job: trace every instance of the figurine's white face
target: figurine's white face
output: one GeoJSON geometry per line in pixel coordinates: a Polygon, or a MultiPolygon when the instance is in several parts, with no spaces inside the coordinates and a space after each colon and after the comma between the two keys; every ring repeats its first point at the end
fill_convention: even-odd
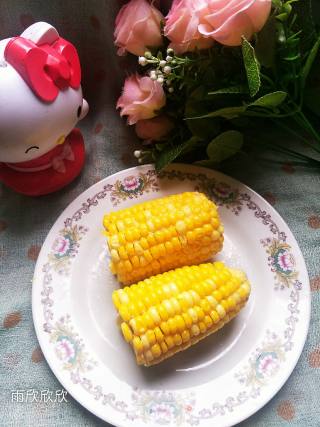
{"type": "Polygon", "coordinates": [[[63,143],[65,138],[72,130],[78,121],[85,116],[88,106],[82,95],[81,86],[77,91],[71,88],[61,91],[53,102],[47,103],[38,98],[14,68],[3,60],[3,52],[8,40],[0,41],[0,162],[13,163],[28,161],[37,158],[51,150],[58,144],[63,143]]]}

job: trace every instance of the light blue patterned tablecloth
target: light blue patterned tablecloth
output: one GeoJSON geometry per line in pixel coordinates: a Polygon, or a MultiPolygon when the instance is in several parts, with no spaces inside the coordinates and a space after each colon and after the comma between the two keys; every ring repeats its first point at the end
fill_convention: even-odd
{"type": "MultiPolygon", "coordinates": [[[[12,402],[12,391],[31,390],[56,393],[62,388],[43,358],[34,332],[31,309],[31,292],[33,271],[39,250],[49,230],[62,210],[77,196],[100,179],[122,169],[135,165],[132,153],[137,144],[133,131],[126,127],[115,111],[115,103],[120,92],[124,69],[131,65],[129,58],[117,58],[113,46],[112,31],[115,14],[119,7],[119,1],[103,0],[50,0],[0,0],[0,39],[17,34],[32,22],[41,20],[48,21],[58,28],[63,36],[71,41],[78,47],[83,67],[83,86],[85,95],[91,107],[90,114],[81,125],[87,148],[87,160],[83,174],[70,186],[56,194],[40,198],[28,198],[15,194],[0,185],[0,390],[0,426],[72,426],[81,427],[106,425],[82,407],[68,395],[66,402],[12,402]]],[[[286,163],[232,163],[224,172],[242,181],[264,196],[277,210],[289,225],[300,245],[306,261],[312,287],[312,315],[308,340],[297,366],[291,377],[278,394],[262,410],[240,425],[244,427],[259,426],[320,426],[320,338],[319,334],[320,298],[320,182],[319,171],[298,168],[286,163]]]]}

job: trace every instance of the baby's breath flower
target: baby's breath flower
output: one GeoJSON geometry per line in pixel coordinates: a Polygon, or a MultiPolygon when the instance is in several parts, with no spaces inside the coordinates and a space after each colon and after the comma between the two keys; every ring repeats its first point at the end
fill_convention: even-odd
{"type": "Polygon", "coordinates": [[[159,63],[160,67],[162,67],[162,68],[166,66],[166,61],[165,60],[161,60],[159,63]]]}
{"type": "Polygon", "coordinates": [[[146,57],[144,58],[151,59],[152,57],[152,55],[150,51],[146,51],[144,55],[146,57]]]}
{"type": "Polygon", "coordinates": [[[163,84],[164,80],[165,79],[161,76],[160,75],[157,79],[158,83],[163,84]]]}
{"type": "Polygon", "coordinates": [[[138,61],[141,66],[143,66],[147,65],[148,61],[146,57],[142,56],[140,56],[138,61]]]}
{"type": "Polygon", "coordinates": [[[135,156],[138,160],[141,156],[142,154],[142,151],[140,150],[135,150],[133,154],[134,154],[134,158],[135,156]]]}
{"type": "Polygon", "coordinates": [[[169,87],[168,91],[169,93],[173,93],[174,92],[174,88],[173,87],[169,87]]]}
{"type": "Polygon", "coordinates": [[[153,80],[157,80],[157,75],[155,70],[151,70],[150,73],[150,78],[153,80]]]}
{"type": "Polygon", "coordinates": [[[171,62],[173,58],[172,57],[168,55],[166,58],[166,60],[167,62],[171,62]]]}
{"type": "Polygon", "coordinates": [[[171,72],[171,67],[169,66],[165,66],[163,70],[165,74],[170,74],[171,72]]]}
{"type": "Polygon", "coordinates": [[[171,56],[175,55],[174,54],[174,50],[172,48],[168,48],[167,50],[167,54],[171,56]]]}

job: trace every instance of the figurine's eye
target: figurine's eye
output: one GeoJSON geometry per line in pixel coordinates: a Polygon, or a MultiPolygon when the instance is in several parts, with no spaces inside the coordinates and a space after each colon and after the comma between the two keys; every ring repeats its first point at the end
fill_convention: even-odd
{"type": "Polygon", "coordinates": [[[79,118],[81,114],[82,110],[82,106],[79,106],[77,110],[77,117],[79,118]]]}
{"type": "Polygon", "coordinates": [[[32,146],[28,148],[25,152],[27,154],[30,150],[35,149],[39,150],[39,147],[37,146],[32,146]]]}

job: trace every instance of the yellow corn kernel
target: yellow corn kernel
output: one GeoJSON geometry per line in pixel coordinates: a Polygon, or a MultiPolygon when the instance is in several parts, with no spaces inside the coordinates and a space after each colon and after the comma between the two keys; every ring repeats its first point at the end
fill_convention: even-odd
{"type": "Polygon", "coordinates": [[[133,339],[133,345],[134,349],[137,354],[141,354],[143,351],[143,345],[140,338],[136,336],[133,339]]]}
{"type": "Polygon", "coordinates": [[[170,334],[174,335],[177,331],[177,325],[176,321],[174,317],[170,317],[167,322],[168,328],[169,326],[170,334]]]}
{"type": "Polygon", "coordinates": [[[181,250],[181,244],[178,238],[177,237],[173,237],[175,238],[172,238],[171,242],[175,252],[181,250]]]}
{"type": "Polygon", "coordinates": [[[155,344],[151,347],[151,351],[153,355],[154,358],[159,358],[162,353],[160,345],[156,343],[157,344],[155,344]]]}
{"type": "Polygon", "coordinates": [[[220,304],[218,304],[216,308],[217,313],[218,313],[220,318],[222,318],[226,316],[226,311],[222,305],[220,304]]]}
{"type": "Polygon", "coordinates": [[[208,313],[211,309],[211,305],[208,300],[204,298],[205,299],[202,299],[200,303],[200,307],[201,307],[204,313],[208,313]]]}
{"type": "Polygon", "coordinates": [[[133,269],[131,262],[128,260],[127,259],[124,263],[124,267],[126,272],[130,273],[133,269]]]}
{"type": "Polygon", "coordinates": [[[176,325],[177,331],[181,333],[186,329],[186,325],[182,316],[181,315],[177,315],[176,317],[175,315],[176,325]]]}
{"type": "Polygon", "coordinates": [[[164,342],[166,341],[162,341],[161,343],[160,341],[160,346],[163,354],[164,354],[168,351],[168,347],[166,343],[164,342]]]}
{"type": "Polygon", "coordinates": [[[153,321],[155,325],[159,325],[161,322],[161,318],[156,307],[154,306],[153,306],[149,308],[148,312],[153,321]]]}
{"type": "Polygon", "coordinates": [[[150,344],[148,338],[146,334],[145,334],[140,337],[141,338],[141,342],[143,346],[144,350],[145,351],[149,349],[150,348],[150,344]]]}
{"type": "Polygon", "coordinates": [[[156,339],[157,342],[160,342],[164,340],[164,336],[160,328],[161,327],[156,327],[153,332],[154,332],[156,339]]]}
{"type": "Polygon", "coordinates": [[[185,313],[182,314],[182,316],[187,328],[190,328],[192,326],[193,322],[192,317],[189,315],[190,314],[185,312],[185,313]]]}
{"type": "Polygon", "coordinates": [[[161,322],[160,327],[161,330],[165,337],[170,334],[170,329],[167,323],[168,322],[161,322]]]}
{"type": "Polygon", "coordinates": [[[134,256],[135,252],[133,243],[129,242],[131,243],[127,243],[125,246],[126,251],[129,257],[130,257],[134,256]]]}
{"type": "Polygon", "coordinates": [[[151,350],[149,350],[144,353],[144,354],[146,361],[150,363],[152,361],[153,361],[154,358],[152,353],[151,350]]]}
{"type": "Polygon", "coordinates": [[[214,310],[210,312],[210,316],[213,322],[214,324],[215,322],[215,324],[219,322],[220,318],[218,313],[216,313],[218,312],[214,310]]]}
{"type": "Polygon", "coordinates": [[[127,306],[123,305],[121,305],[119,309],[119,313],[122,319],[126,322],[130,320],[131,316],[131,314],[127,306]]]}
{"type": "Polygon", "coordinates": [[[167,345],[169,350],[170,349],[173,347],[174,347],[174,341],[171,335],[169,335],[165,337],[165,342],[167,345]]]}
{"type": "Polygon", "coordinates": [[[162,243],[164,240],[164,235],[162,231],[158,230],[154,232],[154,236],[157,242],[158,243],[162,243]]]}
{"type": "Polygon", "coordinates": [[[117,250],[115,249],[111,249],[110,253],[112,261],[117,262],[121,261],[120,260],[120,258],[117,250]]]}
{"type": "Polygon", "coordinates": [[[131,262],[134,268],[138,268],[140,265],[139,259],[138,256],[134,255],[136,256],[134,256],[131,258],[131,262]]]}
{"type": "Polygon", "coordinates": [[[195,325],[192,325],[190,330],[192,335],[192,336],[196,336],[200,334],[200,330],[198,326],[199,325],[193,324],[195,325]]]}
{"type": "Polygon", "coordinates": [[[139,335],[144,333],[146,330],[145,326],[143,325],[139,319],[135,318],[131,319],[130,318],[129,324],[131,327],[135,335],[139,335]]]}
{"type": "Polygon", "coordinates": [[[124,337],[127,342],[131,342],[133,338],[133,335],[131,330],[127,323],[123,322],[122,324],[121,322],[121,329],[124,337]]]}
{"type": "Polygon", "coordinates": [[[157,341],[157,339],[153,330],[148,330],[146,333],[146,335],[148,339],[150,345],[152,345],[156,343],[157,341]]]}
{"type": "Polygon", "coordinates": [[[221,301],[223,297],[222,293],[218,290],[215,290],[212,294],[212,295],[215,299],[215,300],[219,302],[220,301],[221,301]]]}
{"type": "Polygon", "coordinates": [[[205,323],[201,321],[200,323],[199,321],[199,326],[198,324],[201,333],[204,333],[207,329],[205,323]]]}
{"type": "Polygon", "coordinates": [[[147,250],[149,248],[149,244],[147,239],[144,237],[143,236],[140,240],[140,244],[143,250],[147,250]]]}
{"type": "Polygon", "coordinates": [[[174,306],[172,303],[171,299],[167,299],[163,301],[162,304],[164,306],[168,313],[169,317],[175,315],[175,311],[174,306]]]}
{"type": "Polygon", "coordinates": [[[153,258],[149,250],[145,250],[143,253],[143,255],[147,261],[148,263],[152,262],[153,258]]]}
{"type": "Polygon", "coordinates": [[[146,313],[145,313],[141,316],[140,316],[142,324],[144,325],[146,329],[149,328],[153,328],[155,326],[152,318],[148,312],[146,313]]]}
{"type": "Polygon", "coordinates": [[[191,341],[190,340],[190,332],[186,329],[187,330],[182,331],[181,335],[182,341],[183,343],[191,341]]]}
{"type": "Polygon", "coordinates": [[[161,304],[157,307],[159,315],[160,315],[161,319],[165,321],[169,318],[169,314],[167,310],[163,304],[163,303],[161,304]]]}
{"type": "Polygon", "coordinates": [[[195,306],[194,308],[197,313],[198,319],[200,321],[202,321],[203,320],[205,315],[203,311],[199,306],[195,306]]]}
{"type": "Polygon", "coordinates": [[[207,328],[207,329],[211,328],[211,327],[213,323],[213,322],[210,316],[208,315],[207,314],[204,318],[204,322],[207,328]]]}
{"type": "Polygon", "coordinates": [[[166,254],[166,249],[164,244],[162,243],[161,242],[158,246],[159,253],[161,257],[164,257],[166,254]]]}
{"type": "Polygon", "coordinates": [[[147,241],[149,245],[149,248],[155,245],[157,244],[155,243],[157,243],[155,238],[153,234],[151,233],[149,233],[146,237],[147,241]]]}
{"type": "Polygon", "coordinates": [[[133,244],[136,256],[137,255],[143,255],[144,251],[144,250],[141,245],[138,241],[135,241],[133,244]]]}
{"type": "Polygon", "coordinates": [[[176,333],[173,337],[174,343],[176,346],[180,346],[182,343],[182,338],[180,334],[176,333]]]}
{"type": "Polygon", "coordinates": [[[164,243],[165,249],[167,254],[172,254],[174,251],[174,247],[172,243],[170,242],[172,241],[168,241],[164,243]]]}
{"type": "Polygon", "coordinates": [[[193,308],[189,308],[187,311],[187,312],[190,316],[192,320],[193,323],[196,323],[198,320],[198,316],[196,310],[193,308]]]}
{"type": "Polygon", "coordinates": [[[154,246],[150,248],[150,251],[153,258],[157,259],[161,256],[160,253],[159,248],[158,246],[154,246]]]}
{"type": "Polygon", "coordinates": [[[179,234],[184,233],[185,233],[187,229],[186,224],[184,221],[180,220],[181,221],[177,221],[175,226],[177,231],[179,234]]]}

